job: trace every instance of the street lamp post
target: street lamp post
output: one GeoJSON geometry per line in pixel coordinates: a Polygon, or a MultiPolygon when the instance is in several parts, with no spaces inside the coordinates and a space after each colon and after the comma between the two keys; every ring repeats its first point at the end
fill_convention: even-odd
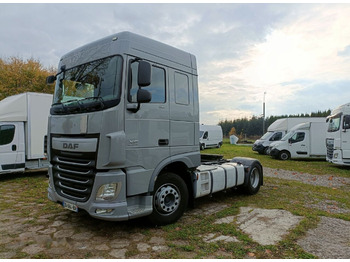
{"type": "Polygon", "coordinates": [[[265,132],[265,98],[266,92],[264,92],[263,99],[263,135],[265,132]]]}

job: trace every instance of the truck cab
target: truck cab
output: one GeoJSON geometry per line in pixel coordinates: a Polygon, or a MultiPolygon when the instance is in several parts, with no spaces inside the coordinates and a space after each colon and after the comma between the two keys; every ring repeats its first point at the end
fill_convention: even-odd
{"type": "Polygon", "coordinates": [[[327,121],[328,125],[326,142],[327,152],[327,161],[338,165],[350,166],[350,103],[340,106],[331,112],[331,116],[327,117],[327,121]]]}
{"type": "MultiPolygon", "coordinates": [[[[49,156],[50,164],[49,168],[50,186],[48,190],[48,196],[52,201],[62,203],[65,207],[73,209],[85,209],[91,216],[107,220],[123,220],[151,214],[153,197],[151,193],[155,188],[155,182],[158,176],[171,172],[183,177],[184,183],[192,183],[187,171],[200,165],[199,142],[199,113],[196,60],[193,55],[153,40],[128,32],[122,32],[81,47],[62,57],[59,64],[60,70],[56,76],[47,79],[49,83],[56,79],[54,102],[50,111],[48,137],[49,156]]],[[[159,207],[158,213],[171,214],[159,207]]]]}

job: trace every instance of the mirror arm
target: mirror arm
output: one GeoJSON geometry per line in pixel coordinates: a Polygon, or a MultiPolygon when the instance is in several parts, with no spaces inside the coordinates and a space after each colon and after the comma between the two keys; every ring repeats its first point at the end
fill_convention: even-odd
{"type": "Polygon", "coordinates": [[[127,110],[132,112],[135,113],[139,111],[140,109],[140,104],[138,101],[137,105],[135,104],[128,104],[127,106],[127,110]]]}

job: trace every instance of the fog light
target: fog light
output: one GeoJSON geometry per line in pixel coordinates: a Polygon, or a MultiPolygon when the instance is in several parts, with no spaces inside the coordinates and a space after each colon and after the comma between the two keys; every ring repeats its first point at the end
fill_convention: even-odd
{"type": "Polygon", "coordinates": [[[117,182],[119,183],[111,183],[102,185],[99,189],[96,196],[96,200],[109,201],[115,200],[118,196],[120,192],[121,188],[121,182],[117,182]]]}
{"type": "Polygon", "coordinates": [[[100,215],[101,214],[107,214],[112,213],[114,209],[96,209],[95,213],[100,215]]]}

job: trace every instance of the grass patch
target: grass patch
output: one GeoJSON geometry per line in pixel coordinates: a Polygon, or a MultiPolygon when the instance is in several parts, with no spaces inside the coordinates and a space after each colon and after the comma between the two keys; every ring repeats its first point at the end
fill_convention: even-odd
{"type": "Polygon", "coordinates": [[[274,159],[270,156],[266,155],[262,155],[252,150],[252,145],[231,145],[228,139],[224,139],[224,142],[221,148],[204,149],[201,153],[208,154],[218,154],[223,155],[225,159],[230,159],[234,157],[249,157],[254,158],[259,160],[264,167],[279,169],[289,170],[303,173],[307,173],[317,175],[331,175],[345,177],[350,177],[350,167],[344,167],[335,165],[324,160],[306,159],[298,160],[300,159],[295,159],[284,161],[274,159]]]}

